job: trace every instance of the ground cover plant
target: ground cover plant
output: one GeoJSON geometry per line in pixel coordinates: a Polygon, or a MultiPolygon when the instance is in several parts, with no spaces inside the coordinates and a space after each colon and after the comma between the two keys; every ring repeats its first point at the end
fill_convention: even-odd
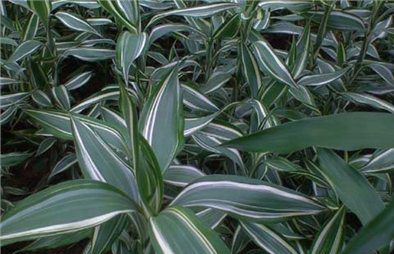
{"type": "Polygon", "coordinates": [[[197,253],[276,253],[347,253],[390,253],[394,247],[394,204],[392,200],[394,151],[393,1],[267,0],[254,1],[178,0],[5,0],[0,2],[1,20],[1,162],[2,188],[0,239],[3,253],[197,253]]]}

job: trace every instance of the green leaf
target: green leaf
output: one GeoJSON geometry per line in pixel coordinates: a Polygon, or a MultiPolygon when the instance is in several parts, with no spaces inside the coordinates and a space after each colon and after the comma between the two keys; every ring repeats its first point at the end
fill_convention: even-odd
{"type": "Polygon", "coordinates": [[[345,211],[345,207],[341,207],[335,214],[324,226],[320,231],[318,235],[316,236],[313,244],[311,253],[314,254],[337,253],[339,253],[341,249],[343,243],[344,233],[345,211]]]}
{"type": "Polygon", "coordinates": [[[255,55],[259,63],[263,70],[268,72],[272,76],[280,82],[282,82],[292,87],[297,87],[297,85],[286,66],[279,58],[275,53],[274,50],[269,43],[264,40],[259,40],[254,43],[254,49],[255,55]]]}
{"type": "Polygon", "coordinates": [[[262,79],[260,71],[257,63],[252,53],[246,45],[242,44],[240,45],[241,53],[241,59],[240,63],[242,68],[242,73],[246,82],[247,82],[253,98],[256,98],[259,90],[262,84],[262,79]]]}
{"type": "Polygon", "coordinates": [[[185,253],[185,249],[189,253],[201,254],[202,253],[212,253],[221,254],[230,253],[228,248],[215,232],[206,227],[191,211],[180,207],[171,207],[163,211],[156,217],[151,217],[149,221],[149,235],[153,241],[153,245],[156,253],[169,253],[180,254],[185,253]]]}
{"type": "Polygon", "coordinates": [[[260,247],[265,250],[269,253],[286,254],[296,254],[298,253],[290,244],[286,242],[286,240],[282,238],[280,234],[277,233],[268,227],[262,224],[253,223],[245,221],[241,221],[241,226],[253,241],[260,247]]]}
{"type": "Polygon", "coordinates": [[[6,168],[17,165],[21,163],[26,160],[33,155],[33,153],[27,152],[13,152],[11,153],[4,153],[0,154],[1,165],[2,169],[3,167],[6,168]]]}
{"type": "Polygon", "coordinates": [[[184,165],[171,165],[167,170],[164,175],[164,182],[175,186],[184,187],[195,180],[201,177],[205,176],[205,174],[198,169],[192,166],[184,165]]]}
{"type": "Polygon", "coordinates": [[[48,28],[49,26],[50,13],[52,8],[50,0],[44,0],[40,1],[34,0],[27,0],[27,3],[31,10],[34,11],[46,27],[48,28]]]}
{"type": "Polygon", "coordinates": [[[221,12],[239,7],[239,5],[238,4],[230,3],[219,3],[217,4],[203,5],[195,7],[178,9],[177,10],[173,10],[161,13],[157,15],[152,18],[147,26],[147,27],[161,19],[168,16],[174,15],[187,17],[191,17],[204,18],[209,17],[221,12]]]}
{"type": "Polygon", "coordinates": [[[394,118],[393,114],[365,112],[353,112],[319,117],[309,118],[282,124],[282,125],[264,130],[251,135],[236,139],[224,144],[226,146],[233,147],[244,151],[257,152],[267,152],[288,153],[303,149],[308,147],[313,146],[346,150],[355,150],[363,148],[380,148],[385,149],[394,147],[394,133],[391,131],[394,127],[394,118]]]}
{"type": "Polygon", "coordinates": [[[324,73],[309,75],[304,76],[297,81],[297,84],[301,86],[319,86],[323,85],[328,84],[342,77],[349,69],[350,68],[346,68],[330,73],[324,73]]]}
{"type": "Polygon", "coordinates": [[[7,61],[14,62],[18,61],[32,54],[40,48],[41,48],[43,44],[41,42],[34,40],[28,40],[19,45],[14,52],[10,57],[7,61]]]}
{"type": "Polygon", "coordinates": [[[394,201],[391,201],[384,210],[379,213],[376,217],[367,224],[359,231],[355,237],[351,239],[351,240],[342,253],[347,254],[372,253],[382,247],[389,244],[394,237],[394,201]]]}
{"type": "Polygon", "coordinates": [[[52,249],[68,245],[79,242],[84,239],[88,238],[92,235],[92,231],[89,229],[84,229],[86,230],[82,230],[70,233],[61,234],[50,236],[40,238],[31,243],[22,249],[21,248],[20,252],[27,251],[34,251],[46,249],[52,249]]]}
{"type": "Polygon", "coordinates": [[[115,54],[115,51],[110,49],[100,48],[82,47],[78,47],[80,48],[75,48],[67,49],[63,54],[64,57],[71,56],[73,56],[81,60],[91,62],[106,60],[114,58],[115,54]]]}
{"type": "Polygon", "coordinates": [[[394,169],[394,149],[388,149],[375,154],[374,155],[368,163],[364,165],[361,169],[363,172],[374,173],[379,173],[384,172],[391,169],[394,169]]]}
{"type": "Polygon", "coordinates": [[[182,113],[182,99],[178,77],[177,67],[170,71],[155,88],[144,107],[141,115],[140,124],[140,128],[145,138],[151,147],[159,163],[162,172],[164,172],[175,157],[183,141],[183,135],[184,121],[182,113]]]}
{"type": "Polygon", "coordinates": [[[134,173],[130,167],[112,150],[108,144],[86,124],[76,118],[71,117],[72,130],[75,141],[77,158],[85,178],[86,178],[109,183],[123,191],[133,200],[138,201],[139,197],[134,173]]]}
{"type": "Polygon", "coordinates": [[[245,177],[229,175],[210,175],[201,178],[186,187],[173,201],[170,205],[181,205],[187,207],[209,207],[224,211],[237,218],[256,220],[283,219],[290,217],[296,216],[318,214],[324,209],[321,205],[302,194],[286,188],[258,180],[245,177]]]}
{"type": "MultiPolygon", "coordinates": [[[[70,114],[55,111],[43,110],[26,110],[26,113],[37,122],[44,127],[45,130],[56,137],[68,140],[73,140],[71,125],[70,114]]],[[[107,123],[88,117],[80,115],[74,115],[74,117],[79,119],[82,121],[100,135],[101,138],[108,144],[119,150],[123,151],[126,145],[119,131],[114,127],[107,123]]]]}
{"type": "Polygon", "coordinates": [[[115,188],[107,184],[89,180],[72,180],[56,185],[34,194],[21,201],[11,210],[2,217],[2,221],[0,227],[2,233],[0,237],[4,244],[8,244],[13,242],[80,230],[100,224],[119,214],[133,212],[137,209],[132,201],[125,195],[115,188]]]}
{"type": "MultiPolygon", "coordinates": [[[[345,31],[359,31],[361,32],[365,30],[364,23],[362,19],[355,15],[344,11],[331,11],[331,12],[328,18],[327,26],[334,29],[345,31]]],[[[309,18],[314,22],[318,23],[322,22],[324,14],[324,12],[320,11],[315,11],[317,12],[312,12],[304,13],[303,15],[307,16],[309,18]]]]}
{"type": "Polygon", "coordinates": [[[127,227],[128,223],[128,217],[124,215],[120,215],[96,227],[93,234],[92,242],[90,250],[90,253],[95,254],[99,254],[106,253],[110,249],[112,244],[117,240],[122,231],[127,227]]]}
{"type": "Polygon", "coordinates": [[[94,29],[91,25],[81,18],[73,14],[59,11],[55,15],[64,25],[73,30],[95,34],[101,37],[100,33],[98,33],[96,29],[94,29]]]}
{"type": "Polygon", "coordinates": [[[139,35],[132,34],[128,31],[124,31],[120,36],[117,42],[116,51],[116,56],[115,61],[116,59],[117,65],[121,68],[123,75],[124,81],[128,84],[128,78],[129,70],[134,60],[138,58],[142,53],[145,48],[147,42],[147,38],[148,38],[146,33],[138,34],[139,35]]]}
{"type": "MultiPolygon", "coordinates": [[[[98,3],[107,11],[114,16],[119,23],[126,27],[129,31],[133,33],[137,33],[137,28],[135,24],[133,24],[133,20],[131,20],[127,17],[131,14],[126,12],[125,11],[123,4],[122,6],[122,1],[116,0],[118,1],[108,0],[97,0],[98,3]]],[[[139,7],[134,7],[133,13],[136,13],[138,9],[135,9],[139,7]]],[[[135,6],[139,3],[136,1],[131,1],[135,3],[134,4],[133,6],[135,6]]]]}
{"type": "Polygon", "coordinates": [[[318,149],[318,155],[320,166],[321,174],[325,177],[345,206],[349,208],[354,213],[355,213],[364,225],[370,221],[383,209],[384,205],[379,195],[368,182],[366,178],[355,169],[350,166],[332,151],[324,149],[318,149]]]}
{"type": "Polygon", "coordinates": [[[394,105],[393,105],[388,102],[371,95],[352,92],[344,92],[346,93],[342,93],[344,97],[356,102],[357,103],[359,103],[367,105],[394,113],[394,105]]]}

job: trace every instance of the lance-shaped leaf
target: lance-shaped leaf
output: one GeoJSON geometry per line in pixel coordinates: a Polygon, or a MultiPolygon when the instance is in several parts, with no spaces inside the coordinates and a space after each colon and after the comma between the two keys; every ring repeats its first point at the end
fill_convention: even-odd
{"type": "Polygon", "coordinates": [[[81,60],[90,62],[106,60],[114,58],[115,54],[115,51],[110,49],[99,48],[83,47],[77,47],[79,48],[75,48],[67,49],[63,54],[63,56],[73,56],[81,60]]]}
{"type": "Polygon", "coordinates": [[[23,35],[23,41],[29,40],[33,39],[36,35],[39,25],[39,17],[33,13],[32,13],[30,17],[28,22],[24,28],[23,35]]]}
{"type": "Polygon", "coordinates": [[[89,180],[72,180],[48,188],[32,195],[18,203],[15,207],[3,216],[0,224],[1,234],[0,238],[3,242],[3,245],[18,241],[79,230],[100,224],[121,213],[135,212],[137,208],[133,202],[124,194],[114,187],[107,184],[89,180]]]}
{"type": "Polygon", "coordinates": [[[33,0],[27,0],[27,3],[30,9],[36,13],[36,14],[47,28],[48,28],[49,24],[50,13],[52,8],[50,0],[43,0],[39,1],[33,0]]]}
{"type": "Polygon", "coordinates": [[[204,95],[198,91],[189,86],[183,85],[182,84],[183,98],[183,102],[185,105],[191,109],[200,111],[215,112],[219,111],[218,107],[213,103],[204,95]]]}
{"type": "Polygon", "coordinates": [[[115,186],[126,193],[132,200],[138,200],[138,193],[137,186],[134,174],[129,166],[112,150],[108,144],[86,124],[77,119],[72,117],[71,119],[73,136],[75,140],[77,158],[85,178],[88,178],[99,181],[106,182],[115,186]]]}
{"type": "Polygon", "coordinates": [[[262,83],[261,75],[259,67],[252,53],[246,45],[242,44],[240,47],[241,51],[241,59],[240,63],[242,68],[242,73],[246,82],[247,82],[253,98],[256,98],[259,90],[262,83]]]}
{"type": "Polygon", "coordinates": [[[286,66],[281,60],[275,53],[273,48],[269,44],[269,43],[262,39],[254,43],[254,49],[255,55],[260,65],[264,71],[266,71],[276,79],[281,82],[285,83],[291,87],[297,87],[297,85],[286,66]]]}
{"type": "Polygon", "coordinates": [[[96,227],[93,234],[91,246],[90,253],[99,254],[106,253],[111,247],[114,241],[117,240],[122,231],[127,227],[128,223],[128,217],[124,215],[120,215],[96,227]]]}
{"type": "MultiPolygon", "coordinates": [[[[364,31],[365,29],[363,20],[357,16],[353,14],[347,12],[341,11],[332,11],[329,16],[328,19],[327,26],[334,29],[346,31],[364,31]]],[[[321,11],[316,11],[318,12],[310,12],[302,14],[304,15],[312,20],[313,22],[320,23],[324,20],[323,19],[325,13],[321,11]]]]}
{"type": "Polygon", "coordinates": [[[76,243],[91,236],[93,234],[92,233],[91,229],[84,229],[86,230],[81,230],[74,232],[62,234],[53,235],[53,236],[42,237],[36,240],[20,250],[23,254],[23,251],[33,251],[56,248],[76,243]]]}
{"type": "Polygon", "coordinates": [[[307,23],[302,34],[296,44],[296,53],[295,55],[296,57],[294,66],[292,70],[292,73],[295,78],[299,77],[299,76],[305,68],[307,64],[308,60],[308,56],[310,51],[310,43],[311,39],[310,32],[310,25],[311,24],[307,23]]]}
{"type": "Polygon", "coordinates": [[[360,230],[357,234],[349,243],[343,252],[343,254],[373,253],[373,252],[390,243],[394,238],[394,201],[391,201],[384,210],[380,213],[371,221],[360,230]]]}
{"type": "Polygon", "coordinates": [[[366,178],[355,169],[350,166],[332,151],[325,149],[318,149],[318,155],[320,166],[321,174],[325,177],[345,206],[349,208],[352,212],[356,214],[363,224],[365,224],[372,220],[384,207],[384,205],[379,195],[368,182],[366,178]]]}
{"type": "MultiPolygon", "coordinates": [[[[125,10],[124,6],[120,0],[112,1],[114,0],[97,0],[98,3],[107,11],[114,16],[119,23],[126,27],[130,32],[137,33],[137,28],[135,24],[132,22],[135,20],[131,20],[127,17],[131,14],[130,13],[126,13],[125,10]]],[[[139,12],[138,11],[138,5],[137,8],[138,2],[139,1],[130,1],[135,3],[130,3],[134,6],[133,13],[139,12]]]]}
{"type": "Polygon", "coordinates": [[[254,220],[277,219],[283,219],[294,216],[318,214],[325,208],[301,193],[279,186],[258,180],[245,177],[229,175],[210,175],[201,178],[186,187],[174,200],[171,205],[180,205],[188,207],[209,207],[224,211],[235,217],[254,220]]]}
{"type": "Polygon", "coordinates": [[[38,41],[34,40],[28,40],[19,45],[14,52],[7,61],[11,61],[15,62],[20,60],[32,54],[39,49],[42,45],[42,43],[38,41]]]}
{"type": "Polygon", "coordinates": [[[219,113],[214,113],[212,114],[207,116],[194,118],[186,118],[185,121],[184,136],[189,136],[196,132],[197,131],[203,128],[211,122],[218,114],[219,113]]]}
{"type": "Polygon", "coordinates": [[[254,134],[230,141],[224,145],[245,151],[256,152],[268,152],[287,153],[313,146],[346,150],[355,150],[363,148],[379,148],[386,149],[394,147],[394,132],[392,132],[394,125],[394,115],[386,113],[358,112],[352,112],[326,116],[310,118],[287,123],[279,126],[263,130],[254,134]]]}
{"type": "Polygon", "coordinates": [[[171,165],[167,170],[164,175],[164,182],[176,186],[184,187],[195,180],[205,175],[202,171],[192,166],[184,165],[171,165]]]}
{"type": "Polygon", "coordinates": [[[3,95],[5,94],[0,95],[0,108],[3,109],[10,106],[14,105],[28,97],[29,93],[27,92],[22,92],[18,93],[10,94],[3,95]]]}
{"type": "Polygon", "coordinates": [[[144,107],[141,115],[140,124],[143,135],[153,149],[160,166],[163,173],[166,170],[176,155],[183,140],[183,133],[184,123],[182,105],[182,99],[178,77],[178,70],[175,68],[170,71],[154,89],[154,90],[144,107]]]}
{"type": "Polygon", "coordinates": [[[152,18],[147,26],[149,26],[152,24],[165,17],[173,15],[188,17],[193,17],[202,18],[209,17],[221,12],[239,7],[239,5],[238,4],[230,3],[219,3],[217,4],[203,5],[189,8],[185,8],[164,12],[157,15],[152,18]]]}
{"type": "Polygon", "coordinates": [[[394,113],[394,105],[393,105],[388,102],[371,95],[351,92],[347,92],[343,93],[344,97],[356,102],[357,103],[359,103],[371,106],[377,108],[389,111],[389,112],[394,113]]]}
{"type": "Polygon", "coordinates": [[[69,91],[74,90],[79,88],[88,82],[92,76],[92,72],[91,71],[87,71],[77,75],[66,82],[64,85],[69,91]]]}
{"type": "Polygon", "coordinates": [[[64,25],[73,30],[84,32],[92,33],[101,36],[91,25],[81,18],[73,14],[59,11],[55,15],[64,25]]]}
{"type": "Polygon", "coordinates": [[[346,68],[341,70],[330,73],[326,73],[316,74],[304,76],[301,79],[297,81],[297,84],[301,86],[319,86],[323,85],[328,84],[342,77],[349,69],[350,68],[346,68]]]}
{"type": "Polygon", "coordinates": [[[228,248],[215,232],[207,227],[189,210],[179,207],[172,207],[163,211],[156,217],[151,217],[149,221],[149,234],[156,252],[162,254],[166,253],[179,254],[187,252],[193,254],[209,253],[222,254],[230,253],[228,248]]]}
{"type": "Polygon", "coordinates": [[[132,34],[128,31],[124,31],[120,36],[117,43],[116,50],[116,58],[117,65],[121,68],[123,75],[124,80],[127,84],[128,78],[129,70],[131,66],[135,59],[139,57],[143,51],[147,42],[147,37],[146,33],[138,34],[139,35],[132,34]]]}
{"type": "Polygon", "coordinates": [[[276,233],[275,231],[264,225],[245,221],[241,221],[241,226],[253,241],[260,247],[265,250],[269,253],[292,254],[296,254],[298,253],[286,240],[282,238],[280,234],[276,233]]]}
{"type": "Polygon", "coordinates": [[[370,161],[361,168],[361,170],[365,172],[372,173],[384,172],[390,169],[394,169],[394,149],[388,149],[384,151],[380,151],[373,156],[370,161]]]}
{"type": "MultiPolygon", "coordinates": [[[[71,126],[70,114],[55,111],[39,110],[27,110],[26,113],[41,125],[44,129],[46,131],[56,137],[68,140],[73,140],[71,126]]],[[[125,144],[122,137],[120,133],[116,128],[109,124],[92,118],[79,115],[75,115],[74,117],[78,118],[99,134],[102,139],[108,144],[121,151],[125,149],[125,144]]]]}
{"type": "Polygon", "coordinates": [[[311,253],[316,254],[335,253],[339,253],[341,249],[343,241],[343,236],[345,216],[345,207],[341,207],[335,214],[324,226],[319,233],[315,238],[315,240],[313,244],[311,253]]]}

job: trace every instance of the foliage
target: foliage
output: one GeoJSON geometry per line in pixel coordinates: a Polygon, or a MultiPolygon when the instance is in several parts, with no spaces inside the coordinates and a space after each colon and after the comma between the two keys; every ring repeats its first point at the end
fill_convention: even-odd
{"type": "Polygon", "coordinates": [[[394,164],[394,133],[393,20],[394,5],[391,1],[369,0],[356,1],[302,0],[219,1],[213,0],[9,0],[0,2],[1,20],[1,47],[2,201],[1,244],[5,250],[14,245],[20,251],[40,251],[70,245],[85,239],[84,253],[340,253],[390,253],[393,249],[394,229],[392,183],[394,164]],[[28,175],[38,170],[39,179],[20,188],[20,173],[28,175]],[[16,242],[30,241],[27,245],[16,242]]]}

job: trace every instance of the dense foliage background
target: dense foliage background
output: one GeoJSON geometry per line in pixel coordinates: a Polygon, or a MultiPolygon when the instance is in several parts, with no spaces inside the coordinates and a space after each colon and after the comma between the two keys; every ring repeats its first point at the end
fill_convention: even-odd
{"type": "Polygon", "coordinates": [[[2,202],[1,243],[3,253],[114,253],[325,253],[390,253],[394,246],[394,203],[392,199],[394,152],[393,2],[376,0],[347,1],[314,0],[204,1],[166,0],[4,0],[0,2],[1,20],[1,148],[2,202]]]}

